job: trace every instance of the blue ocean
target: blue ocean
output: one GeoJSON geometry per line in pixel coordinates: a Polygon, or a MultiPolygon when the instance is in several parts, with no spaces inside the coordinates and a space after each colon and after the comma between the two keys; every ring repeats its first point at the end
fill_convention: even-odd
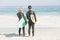
{"type": "MultiPolygon", "coordinates": [[[[41,12],[59,12],[55,14],[60,15],[60,6],[33,6],[33,10],[36,12],[38,12],[37,14],[41,14],[42,13],[38,13],[41,12]]],[[[9,7],[6,6],[4,7],[0,7],[0,14],[16,14],[18,12],[18,8],[20,7],[16,6],[7,6],[9,7]]],[[[23,7],[23,11],[25,14],[28,10],[27,7],[23,7]]],[[[46,14],[50,14],[48,13],[43,13],[46,14]]],[[[54,14],[55,13],[53,13],[53,14],[54,14]]]]}
{"type": "MultiPolygon", "coordinates": [[[[60,27],[60,6],[33,6],[33,9],[35,12],[37,20],[35,28],[41,28],[42,26],[42,28],[46,27],[44,28],[49,27],[60,27]]],[[[6,27],[4,28],[9,27],[15,27],[13,28],[17,27],[18,18],[16,14],[18,13],[19,7],[20,6],[7,6],[3,7],[0,7],[0,25],[1,23],[0,27],[6,27]]],[[[26,12],[28,11],[28,8],[23,6],[23,11],[26,16],[26,12]]]]}

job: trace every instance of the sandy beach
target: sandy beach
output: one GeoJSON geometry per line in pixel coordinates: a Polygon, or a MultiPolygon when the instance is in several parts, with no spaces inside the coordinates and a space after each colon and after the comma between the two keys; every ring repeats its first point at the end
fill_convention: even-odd
{"type": "Polygon", "coordinates": [[[28,36],[28,25],[26,25],[25,32],[26,30],[25,35],[25,37],[21,36],[23,35],[19,36],[18,35],[18,29],[19,27],[17,25],[18,19],[16,15],[12,16],[14,15],[0,15],[0,40],[60,40],[60,16],[56,15],[43,15],[37,16],[37,22],[35,26],[35,36],[33,38],[31,34],[31,36],[28,36]]]}
{"type": "MultiPolygon", "coordinates": [[[[0,0],[0,40],[60,40],[60,0],[0,0]],[[19,17],[19,18],[18,20],[17,13],[19,13],[21,13],[21,12],[22,11],[22,14],[23,13],[26,18],[28,16],[26,15],[30,15],[30,12],[30,11],[34,11],[32,12],[31,13],[34,13],[32,14],[36,15],[37,21],[34,26],[34,34],[35,32],[34,36],[32,36],[32,31],[31,29],[31,34],[29,37],[28,34],[28,22],[27,25],[25,27],[25,34],[24,38],[23,35],[22,31],[24,30],[21,30],[21,36],[18,35],[19,28],[18,24],[19,26],[19,21],[17,21],[21,18],[19,17]],[[28,6],[32,5],[31,6],[31,7],[28,6]],[[22,9],[21,11],[20,9],[21,9],[22,9]],[[29,14],[27,14],[28,12],[29,14]]],[[[18,14],[18,16],[24,16],[22,15],[20,15],[18,14]]],[[[30,20],[30,17],[29,18],[30,20]]]]}
{"type": "MultiPolygon", "coordinates": [[[[60,25],[60,15],[37,15],[37,21],[36,25],[37,27],[35,28],[39,28],[40,26],[40,28],[53,27],[58,27],[59,29],[60,25]]],[[[13,28],[17,27],[18,23],[18,20],[17,15],[0,15],[0,25],[1,23],[0,28],[2,27],[3,29],[4,27],[6,28],[9,27],[7,28],[11,27],[15,27],[13,28]]],[[[19,27],[18,26],[18,28],[19,28],[19,27]]]]}
{"type": "Polygon", "coordinates": [[[26,29],[25,35],[26,34],[24,38],[21,34],[21,36],[18,36],[18,30],[17,29],[19,28],[0,28],[0,40],[60,40],[60,28],[43,28],[35,29],[35,36],[33,38],[31,34],[31,36],[26,35],[28,34],[26,29]]]}

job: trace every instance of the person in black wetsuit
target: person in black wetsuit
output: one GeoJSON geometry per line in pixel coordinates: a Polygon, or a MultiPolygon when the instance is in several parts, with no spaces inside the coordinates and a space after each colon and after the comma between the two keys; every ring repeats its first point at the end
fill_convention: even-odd
{"type": "Polygon", "coordinates": [[[35,23],[33,23],[30,16],[32,13],[34,16],[35,22],[37,21],[36,18],[35,12],[32,10],[32,6],[30,4],[28,7],[28,12],[26,14],[28,21],[29,19],[28,25],[29,25],[28,29],[28,33],[30,37],[30,30],[32,26],[32,36],[34,36],[34,27],[35,23]]]}
{"type": "MultiPolygon", "coordinates": [[[[19,12],[17,14],[18,19],[19,17],[19,22],[20,20],[23,16],[24,16],[22,8],[19,8],[19,12]]],[[[22,28],[23,30],[23,36],[25,36],[25,27],[22,28]]],[[[19,37],[21,34],[21,29],[20,27],[19,30],[19,37]]],[[[24,19],[25,19],[25,18],[24,17],[24,19]]]]}

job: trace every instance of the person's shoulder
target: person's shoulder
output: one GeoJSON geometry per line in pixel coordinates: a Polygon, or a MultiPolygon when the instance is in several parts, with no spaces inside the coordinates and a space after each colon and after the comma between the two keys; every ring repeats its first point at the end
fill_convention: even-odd
{"type": "Polygon", "coordinates": [[[32,12],[36,12],[34,11],[32,10],[32,12]]]}
{"type": "Polygon", "coordinates": [[[27,13],[29,12],[28,10],[27,13]]]}
{"type": "Polygon", "coordinates": [[[31,13],[35,13],[32,9],[31,12],[31,13]]]}
{"type": "Polygon", "coordinates": [[[19,13],[18,11],[17,16],[19,13]]]}
{"type": "Polygon", "coordinates": [[[28,11],[25,13],[28,14],[30,12],[28,11]]]}
{"type": "Polygon", "coordinates": [[[35,14],[35,11],[32,10],[33,14],[35,14]]]}
{"type": "Polygon", "coordinates": [[[24,15],[24,13],[20,13],[23,15],[24,15]]]}
{"type": "Polygon", "coordinates": [[[17,14],[18,16],[18,13],[17,14]]]}
{"type": "Polygon", "coordinates": [[[19,14],[19,13],[20,12],[16,13],[19,14]]]}
{"type": "Polygon", "coordinates": [[[32,10],[31,10],[31,12],[36,12],[32,10]]]}

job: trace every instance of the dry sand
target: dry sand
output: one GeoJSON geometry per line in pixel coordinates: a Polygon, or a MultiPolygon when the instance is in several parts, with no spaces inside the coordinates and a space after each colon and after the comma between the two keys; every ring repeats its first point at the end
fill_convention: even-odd
{"type": "Polygon", "coordinates": [[[18,29],[16,28],[0,28],[0,40],[60,40],[60,28],[43,28],[35,29],[35,36],[33,38],[31,34],[31,36],[26,35],[28,34],[26,29],[26,34],[25,32],[26,36],[25,37],[21,36],[18,36],[18,29]]]}

